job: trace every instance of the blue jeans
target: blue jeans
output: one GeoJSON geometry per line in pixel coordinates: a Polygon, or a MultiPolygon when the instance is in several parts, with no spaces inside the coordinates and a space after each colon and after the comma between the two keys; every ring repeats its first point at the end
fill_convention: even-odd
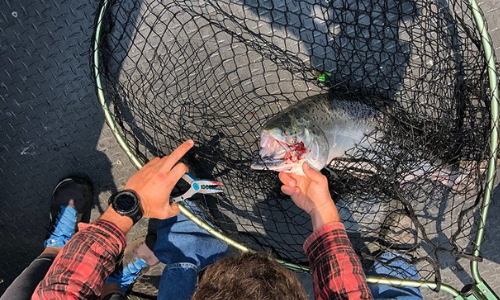
{"type": "MultiPolygon", "coordinates": [[[[385,277],[389,276],[394,278],[416,280],[420,279],[416,267],[406,262],[407,257],[403,255],[393,252],[385,252],[380,257],[380,261],[384,263],[376,262],[373,267],[373,271],[366,275],[385,277]],[[401,258],[392,261],[391,260],[396,258],[401,258]]],[[[418,300],[423,299],[420,289],[409,287],[400,287],[376,284],[368,284],[374,298],[375,299],[382,299],[413,300],[418,300]]]]}
{"type": "MultiPolygon", "coordinates": [[[[227,245],[221,242],[181,214],[179,216],[162,221],[157,230],[158,239],[154,251],[159,260],[167,265],[166,266],[161,277],[158,294],[158,299],[165,299],[186,300],[191,298],[197,282],[197,272],[227,254],[227,245]]],[[[407,263],[403,260],[394,260],[387,264],[375,263],[373,272],[368,275],[377,276],[390,276],[400,278],[419,280],[418,272],[414,266],[407,263]]],[[[417,300],[423,298],[418,288],[398,287],[384,285],[368,284],[375,299],[417,300]]],[[[387,263],[392,259],[401,255],[387,251],[380,256],[381,262],[387,263]]],[[[199,217],[203,216],[195,206],[186,201],[184,204],[199,217]]]]}
{"type": "MultiPolygon", "coordinates": [[[[213,263],[220,258],[226,256],[228,246],[214,237],[181,214],[178,216],[162,221],[157,230],[157,241],[155,247],[154,252],[158,259],[166,265],[161,277],[158,293],[158,299],[172,299],[181,300],[190,299],[195,289],[198,271],[213,263]]],[[[183,204],[188,206],[190,210],[199,217],[203,217],[197,207],[187,201],[183,204]]]]}

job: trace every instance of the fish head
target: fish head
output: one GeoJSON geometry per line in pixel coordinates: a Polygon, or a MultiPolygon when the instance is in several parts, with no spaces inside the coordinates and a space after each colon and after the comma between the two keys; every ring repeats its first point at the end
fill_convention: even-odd
{"type": "Polygon", "coordinates": [[[322,129],[308,122],[272,122],[269,125],[264,127],[261,132],[259,157],[253,161],[251,168],[255,170],[270,170],[279,172],[283,171],[303,175],[302,164],[306,161],[313,169],[320,170],[326,166],[329,153],[329,144],[322,129]]]}

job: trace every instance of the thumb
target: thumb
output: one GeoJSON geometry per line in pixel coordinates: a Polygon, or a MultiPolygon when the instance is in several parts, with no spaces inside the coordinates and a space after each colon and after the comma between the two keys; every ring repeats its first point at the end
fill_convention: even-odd
{"type": "Polygon", "coordinates": [[[169,209],[168,207],[170,217],[178,215],[180,211],[179,205],[176,203],[169,203],[169,209]]]}
{"type": "Polygon", "coordinates": [[[322,172],[317,171],[310,166],[307,162],[304,162],[302,167],[304,174],[314,182],[320,184],[324,179],[324,175],[320,173],[322,172]]]}
{"type": "Polygon", "coordinates": [[[156,218],[162,220],[170,218],[175,216],[179,214],[180,210],[178,204],[174,203],[167,203],[163,208],[154,218],[156,218]]]}

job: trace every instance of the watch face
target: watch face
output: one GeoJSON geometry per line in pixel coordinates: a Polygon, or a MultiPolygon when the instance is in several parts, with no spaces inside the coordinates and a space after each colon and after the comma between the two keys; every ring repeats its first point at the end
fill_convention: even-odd
{"type": "Polygon", "coordinates": [[[123,212],[128,212],[132,210],[137,204],[137,200],[132,195],[128,194],[121,194],[116,200],[115,204],[117,209],[123,212]]]}

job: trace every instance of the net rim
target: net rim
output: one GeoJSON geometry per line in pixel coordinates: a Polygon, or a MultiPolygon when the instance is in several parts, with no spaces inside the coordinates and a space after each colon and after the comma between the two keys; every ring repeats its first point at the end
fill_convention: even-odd
{"type": "MultiPolygon", "coordinates": [[[[481,10],[476,0],[466,0],[471,6],[475,24],[480,34],[488,70],[489,85],[490,89],[491,117],[490,149],[485,192],[482,199],[480,219],[478,225],[478,230],[475,241],[473,256],[480,257],[480,249],[484,236],[484,230],[491,201],[496,168],[496,158],[498,154],[498,142],[499,126],[498,103],[500,99],[498,85],[498,80],[494,49],[492,45],[492,41],[487,29],[487,23],[481,10]]],[[[99,46],[102,35],[102,25],[108,8],[115,0],[102,0],[97,11],[94,34],[91,42],[93,55],[91,61],[97,96],[107,124],[119,144],[136,168],[140,169],[143,165],[139,158],[135,155],[120,131],[112,115],[105,96],[100,73],[100,62],[101,54],[99,46]]],[[[371,283],[410,287],[423,287],[435,290],[440,289],[459,299],[463,299],[459,292],[454,288],[445,284],[437,284],[431,281],[405,280],[393,278],[383,278],[372,276],[367,276],[366,281],[371,283]]],[[[199,218],[183,205],[179,204],[181,213],[216,238],[243,252],[256,252],[253,250],[222,233],[211,225],[199,218]]],[[[310,267],[292,263],[282,260],[274,259],[278,262],[290,269],[297,271],[310,272],[310,267]]],[[[471,261],[473,278],[478,282],[483,282],[478,272],[478,261],[471,261]]]]}

